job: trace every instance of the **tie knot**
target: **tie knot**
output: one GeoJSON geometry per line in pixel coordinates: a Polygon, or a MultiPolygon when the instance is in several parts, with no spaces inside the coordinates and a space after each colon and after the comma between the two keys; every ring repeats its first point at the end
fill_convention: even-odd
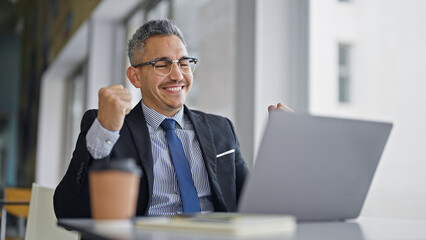
{"type": "Polygon", "coordinates": [[[164,119],[160,126],[165,130],[174,130],[175,128],[175,124],[176,124],[175,120],[171,119],[164,119]]]}

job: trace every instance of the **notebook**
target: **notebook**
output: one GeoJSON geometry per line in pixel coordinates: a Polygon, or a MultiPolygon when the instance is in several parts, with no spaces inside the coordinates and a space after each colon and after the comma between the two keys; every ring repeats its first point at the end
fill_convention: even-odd
{"type": "Polygon", "coordinates": [[[270,115],[254,167],[246,181],[238,206],[238,211],[245,213],[273,213],[290,214],[296,217],[298,221],[341,220],[358,217],[364,202],[378,164],[392,127],[391,123],[305,115],[276,111],[272,111],[270,115]]]}

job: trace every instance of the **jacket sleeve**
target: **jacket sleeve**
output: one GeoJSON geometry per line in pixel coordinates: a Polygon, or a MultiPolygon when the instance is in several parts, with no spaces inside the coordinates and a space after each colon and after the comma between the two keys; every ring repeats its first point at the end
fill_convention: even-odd
{"type": "MultiPolygon", "coordinates": [[[[89,110],[83,116],[81,124],[81,129],[71,161],[67,170],[64,176],[55,190],[53,201],[54,201],[54,209],[57,218],[86,218],[91,217],[90,210],[90,205],[88,175],[88,170],[93,160],[86,146],[86,135],[97,116],[97,110],[89,110]]],[[[109,156],[108,156],[101,160],[106,160],[109,156]]]]}

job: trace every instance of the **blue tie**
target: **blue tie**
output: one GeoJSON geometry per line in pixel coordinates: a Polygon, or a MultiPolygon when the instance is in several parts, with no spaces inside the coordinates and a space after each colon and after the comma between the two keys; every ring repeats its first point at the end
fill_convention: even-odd
{"type": "Polygon", "coordinates": [[[200,212],[200,208],[199,201],[192,177],[190,168],[189,163],[185,155],[181,142],[174,131],[176,122],[172,119],[165,119],[161,124],[161,126],[165,131],[170,153],[174,167],[177,178],[180,191],[180,196],[182,201],[183,207],[183,212],[186,213],[200,212]]]}

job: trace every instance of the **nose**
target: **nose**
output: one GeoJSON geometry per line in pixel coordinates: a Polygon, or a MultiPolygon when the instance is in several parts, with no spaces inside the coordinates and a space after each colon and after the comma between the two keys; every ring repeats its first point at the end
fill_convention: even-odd
{"type": "Polygon", "coordinates": [[[172,70],[171,68],[171,71],[169,75],[169,78],[172,80],[176,80],[178,81],[183,79],[183,75],[179,67],[177,62],[174,62],[171,66],[172,70]]]}

